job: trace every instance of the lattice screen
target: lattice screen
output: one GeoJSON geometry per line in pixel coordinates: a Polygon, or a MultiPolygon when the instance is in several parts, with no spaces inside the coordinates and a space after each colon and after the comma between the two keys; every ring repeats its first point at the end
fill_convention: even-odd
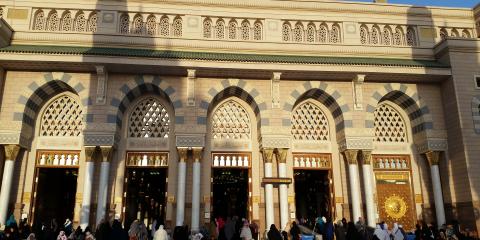
{"type": "Polygon", "coordinates": [[[308,140],[325,141],[329,140],[329,127],[327,118],[321,109],[316,105],[310,102],[305,102],[294,109],[292,116],[292,128],[291,132],[295,140],[308,140]]]}
{"type": "Polygon", "coordinates": [[[49,104],[45,110],[41,119],[40,136],[79,136],[82,131],[83,122],[82,119],[82,109],[75,99],[66,95],[64,95],[59,97],[49,104]]]}
{"type": "Polygon", "coordinates": [[[170,120],[169,115],[165,107],[161,104],[159,100],[152,97],[150,97],[143,100],[137,104],[131,114],[129,119],[129,123],[128,136],[136,138],[168,138],[169,134],[170,126],[170,120]]]}
{"type": "Polygon", "coordinates": [[[229,100],[218,107],[215,111],[212,116],[212,137],[215,139],[245,139],[247,140],[251,138],[251,132],[250,128],[251,124],[247,111],[237,102],[233,100],[229,100]]]}
{"type": "Polygon", "coordinates": [[[392,107],[386,104],[380,104],[374,112],[374,117],[375,137],[375,141],[380,142],[395,142],[402,143],[407,142],[407,138],[406,127],[405,123],[399,112],[392,107]]]}

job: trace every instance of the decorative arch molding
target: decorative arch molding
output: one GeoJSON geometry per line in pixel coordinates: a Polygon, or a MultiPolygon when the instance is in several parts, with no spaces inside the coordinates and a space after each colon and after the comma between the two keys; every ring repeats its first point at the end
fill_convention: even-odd
{"type": "Polygon", "coordinates": [[[135,76],[135,81],[132,83],[125,84],[120,87],[121,96],[112,98],[110,105],[111,108],[116,110],[116,115],[109,115],[107,118],[108,123],[115,123],[119,129],[120,128],[124,119],[124,115],[129,106],[137,99],[142,96],[148,94],[153,94],[162,98],[170,104],[171,104],[175,117],[175,124],[184,124],[184,114],[180,110],[183,106],[182,101],[178,97],[175,89],[166,82],[161,80],[157,75],[150,78],[145,78],[143,75],[135,76]]]}
{"type": "Polygon", "coordinates": [[[472,98],[472,113],[474,128],[474,130],[476,134],[480,134],[480,96],[477,96],[472,98]]]}
{"type": "MultiPolygon", "coordinates": [[[[269,126],[270,124],[268,118],[262,118],[260,112],[267,110],[267,105],[263,98],[260,96],[260,92],[245,81],[238,79],[226,79],[221,82],[221,85],[215,86],[209,89],[207,96],[202,99],[199,107],[204,110],[204,115],[197,117],[197,124],[202,125],[207,125],[207,114],[211,112],[214,107],[220,102],[225,99],[229,97],[234,96],[244,101],[250,106],[256,117],[257,123],[257,129],[260,130],[260,126],[269,126]]],[[[258,131],[258,135],[260,135],[260,131],[258,131]]]]}
{"type": "Polygon", "coordinates": [[[385,85],[373,93],[369,100],[366,110],[367,112],[367,117],[365,121],[365,128],[374,128],[374,112],[379,103],[385,100],[388,100],[400,106],[406,113],[411,121],[412,133],[414,135],[427,132],[433,128],[433,121],[428,106],[421,100],[416,91],[403,84],[392,84],[390,83],[385,85]]]}
{"type": "MultiPolygon", "coordinates": [[[[30,84],[19,97],[15,105],[16,112],[14,112],[12,121],[17,122],[21,122],[21,128],[20,139],[24,139],[26,143],[28,143],[33,137],[36,120],[41,108],[53,97],[63,92],[67,91],[79,96],[86,95],[85,86],[79,81],[68,74],[64,73],[45,73],[43,79],[37,79],[30,84]]],[[[88,97],[84,97],[81,101],[82,108],[85,108],[90,103],[88,97]]],[[[29,148],[29,144],[24,144],[22,146],[29,148]]],[[[84,115],[86,111],[84,110],[84,115]]]]}
{"type": "Polygon", "coordinates": [[[291,113],[296,105],[304,100],[309,98],[317,100],[328,108],[334,119],[337,136],[340,139],[344,132],[344,129],[348,127],[352,127],[353,123],[348,105],[346,101],[338,91],[331,87],[327,83],[321,82],[306,82],[292,91],[285,101],[283,108],[285,118],[282,119],[282,126],[291,127],[291,113]]]}

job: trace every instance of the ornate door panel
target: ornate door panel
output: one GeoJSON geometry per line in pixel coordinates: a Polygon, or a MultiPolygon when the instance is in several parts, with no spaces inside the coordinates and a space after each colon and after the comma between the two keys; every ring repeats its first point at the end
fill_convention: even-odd
{"type": "Polygon", "coordinates": [[[415,209],[414,209],[412,193],[410,182],[410,172],[391,172],[386,171],[382,172],[375,172],[377,191],[377,198],[380,220],[387,222],[391,228],[394,222],[401,224],[408,230],[413,229],[415,225],[414,218],[415,209]]]}
{"type": "Polygon", "coordinates": [[[380,221],[385,221],[391,228],[394,222],[396,222],[404,226],[404,229],[409,230],[414,228],[415,224],[415,209],[413,197],[411,181],[410,160],[408,155],[373,155],[373,162],[375,175],[377,198],[377,205],[380,221]]]}

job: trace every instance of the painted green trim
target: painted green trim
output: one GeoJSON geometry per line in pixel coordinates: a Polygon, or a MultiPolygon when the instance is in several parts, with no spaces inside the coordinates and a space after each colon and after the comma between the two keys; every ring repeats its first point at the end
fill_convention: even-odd
{"type": "Polygon", "coordinates": [[[241,62],[276,63],[307,64],[329,64],[352,65],[366,65],[389,66],[414,67],[439,68],[450,68],[448,66],[436,61],[432,60],[398,59],[382,58],[340,57],[322,56],[279,55],[251,54],[207,52],[197,52],[179,51],[126,48],[85,47],[67,46],[22,45],[11,45],[0,49],[0,53],[18,53],[41,54],[83,55],[110,56],[139,57],[173,59],[205,60],[212,61],[241,62]]]}

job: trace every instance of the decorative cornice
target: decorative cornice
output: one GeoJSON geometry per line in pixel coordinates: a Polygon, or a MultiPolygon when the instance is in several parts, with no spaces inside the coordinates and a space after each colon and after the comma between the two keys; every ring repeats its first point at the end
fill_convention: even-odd
{"type": "Polygon", "coordinates": [[[115,134],[97,134],[93,133],[91,134],[85,134],[84,137],[84,145],[87,146],[114,146],[115,144],[115,134]]]}
{"type": "Polygon", "coordinates": [[[0,53],[45,54],[67,55],[106,56],[141,57],[163,59],[176,59],[212,61],[241,62],[274,63],[316,64],[334,64],[364,66],[386,66],[430,68],[448,68],[450,67],[433,60],[424,60],[392,58],[362,57],[347,57],[325,56],[299,55],[261,54],[230,53],[218,52],[202,52],[148,49],[125,48],[88,47],[74,46],[57,46],[35,45],[11,45],[0,49],[0,53]]]}
{"type": "Polygon", "coordinates": [[[291,138],[286,136],[276,136],[262,135],[261,137],[260,144],[261,142],[261,147],[266,148],[284,148],[288,149],[291,148],[291,138]]]}
{"type": "Polygon", "coordinates": [[[425,153],[429,151],[446,151],[448,146],[447,140],[445,139],[427,139],[421,143],[420,143],[416,145],[418,153],[425,153]]]}
{"type": "Polygon", "coordinates": [[[24,148],[29,149],[30,145],[30,141],[29,141],[19,132],[0,132],[0,144],[17,144],[24,148]]]}
{"type": "Polygon", "coordinates": [[[205,135],[203,134],[177,134],[176,137],[176,146],[179,147],[194,147],[203,148],[205,145],[205,135]]]}
{"type": "Polygon", "coordinates": [[[355,149],[359,150],[366,149],[373,149],[373,137],[348,137],[338,142],[339,146],[339,150],[342,152],[348,149],[355,149]]]}

